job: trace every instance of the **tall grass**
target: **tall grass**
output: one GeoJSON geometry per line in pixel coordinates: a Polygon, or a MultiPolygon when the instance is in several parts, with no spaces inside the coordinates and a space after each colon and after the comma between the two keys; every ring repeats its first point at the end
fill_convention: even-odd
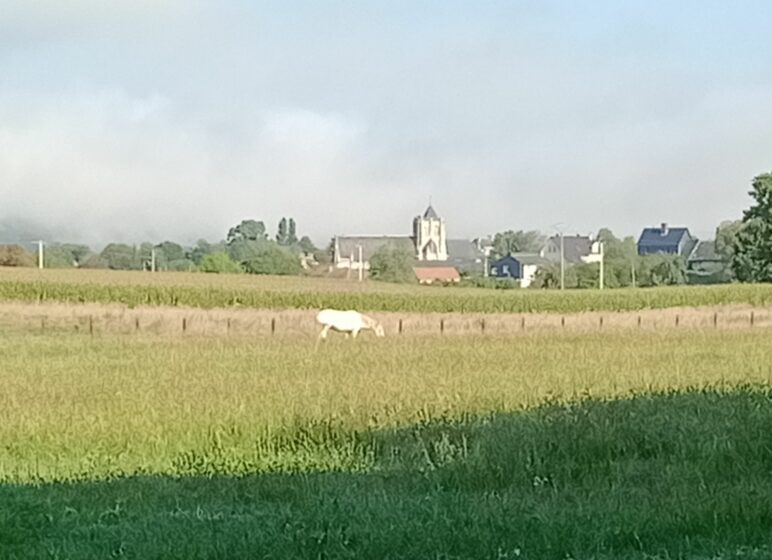
{"type": "Polygon", "coordinates": [[[766,331],[668,331],[659,332],[499,337],[332,340],[317,352],[303,339],[93,337],[53,331],[44,335],[10,331],[0,341],[0,558],[289,558],[563,559],[568,558],[769,558],[772,553],[772,485],[768,473],[772,460],[772,349],[766,331]]]}
{"type": "Polygon", "coordinates": [[[375,448],[359,435],[369,430],[393,429],[439,419],[460,420],[481,415],[529,409],[548,401],[563,402],[585,397],[618,398],[635,393],[748,383],[767,385],[772,373],[772,349],[766,332],[670,332],[656,333],[550,336],[440,338],[367,340],[358,345],[335,339],[314,353],[312,343],[301,339],[167,339],[75,336],[66,334],[40,336],[8,335],[0,340],[3,363],[0,372],[0,479],[19,482],[99,478],[140,473],[177,474],[240,474],[283,471],[371,470],[375,448]]]}

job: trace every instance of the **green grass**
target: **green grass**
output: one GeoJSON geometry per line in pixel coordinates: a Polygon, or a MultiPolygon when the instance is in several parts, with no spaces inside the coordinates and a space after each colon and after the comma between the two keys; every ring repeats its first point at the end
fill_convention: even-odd
{"type": "Polygon", "coordinates": [[[398,339],[334,340],[317,352],[306,342],[298,339],[94,337],[64,333],[7,333],[0,341],[0,547],[0,558],[558,558],[772,558],[772,347],[766,330],[726,332],[611,333],[587,335],[398,339]]]}
{"type": "Polygon", "coordinates": [[[602,292],[595,290],[489,290],[477,288],[449,288],[396,285],[374,282],[359,283],[342,280],[310,278],[263,277],[246,275],[216,275],[181,273],[156,273],[76,270],[64,271],[8,270],[0,270],[0,301],[41,301],[119,303],[130,305],[167,305],[209,308],[237,306],[266,309],[288,309],[351,308],[368,311],[505,313],[516,312],[542,312],[569,313],[587,311],[627,311],[685,306],[741,304],[763,306],[772,304],[772,285],[742,285],[696,286],[607,290],[602,292]]]}

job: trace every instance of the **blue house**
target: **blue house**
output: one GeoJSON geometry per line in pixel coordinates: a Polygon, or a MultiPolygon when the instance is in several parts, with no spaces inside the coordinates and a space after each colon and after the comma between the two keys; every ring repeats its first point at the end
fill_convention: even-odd
{"type": "Polygon", "coordinates": [[[670,254],[679,255],[687,258],[695,247],[697,240],[689,232],[688,228],[680,227],[669,227],[665,222],[658,228],[645,228],[641,234],[637,245],[639,255],[662,254],[670,254]]]}
{"type": "Polygon", "coordinates": [[[539,267],[550,264],[549,260],[538,255],[534,254],[510,254],[489,264],[489,276],[499,278],[510,278],[520,280],[520,286],[524,288],[530,285],[539,267]]]}

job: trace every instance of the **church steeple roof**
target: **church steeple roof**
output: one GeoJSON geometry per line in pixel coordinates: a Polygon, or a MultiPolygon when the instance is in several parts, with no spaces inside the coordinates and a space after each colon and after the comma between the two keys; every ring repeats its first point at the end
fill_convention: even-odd
{"type": "Polygon", "coordinates": [[[439,219],[438,215],[430,203],[423,216],[424,218],[431,219],[439,219]]]}

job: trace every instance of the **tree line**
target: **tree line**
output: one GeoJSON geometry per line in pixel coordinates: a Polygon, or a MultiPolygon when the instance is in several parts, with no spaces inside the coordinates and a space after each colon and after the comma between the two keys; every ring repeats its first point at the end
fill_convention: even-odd
{"type": "MultiPolygon", "coordinates": [[[[299,274],[305,263],[329,262],[328,252],[318,250],[308,236],[297,237],[296,221],[292,218],[282,218],[278,224],[276,234],[271,238],[263,221],[251,219],[244,220],[230,228],[225,239],[215,242],[200,240],[193,246],[184,246],[171,240],[155,244],[147,242],[138,244],[110,243],[97,253],[87,245],[66,243],[46,243],[44,251],[44,268],[80,268],[126,270],[145,270],[194,271],[218,273],[299,274]]],[[[1,245],[0,250],[0,266],[36,266],[38,257],[20,245],[1,245]]]]}

